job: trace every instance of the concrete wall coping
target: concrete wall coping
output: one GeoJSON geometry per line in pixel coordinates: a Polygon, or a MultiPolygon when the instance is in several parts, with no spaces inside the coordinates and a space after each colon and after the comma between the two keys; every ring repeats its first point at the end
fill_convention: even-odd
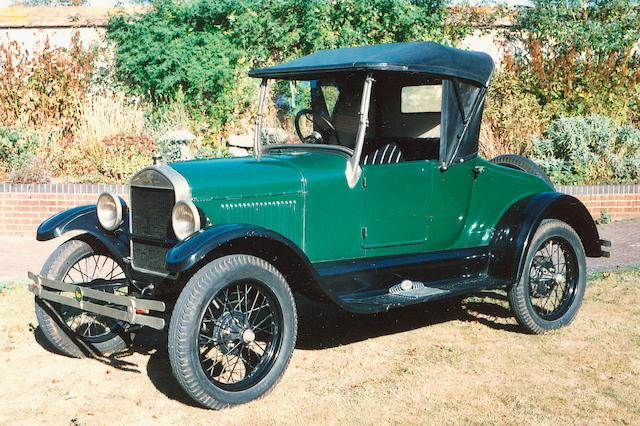
{"type": "Polygon", "coordinates": [[[556,186],[556,191],[572,195],[585,195],[608,194],[636,194],[640,193],[640,184],[621,184],[617,185],[560,185],[556,186]]]}
{"type": "Polygon", "coordinates": [[[107,191],[122,195],[127,195],[129,191],[128,185],[102,184],[30,184],[8,183],[0,183],[0,193],[52,193],[75,194],[99,194],[107,191]]]}
{"type": "MultiPolygon", "coordinates": [[[[54,193],[77,194],[99,194],[106,191],[127,195],[129,191],[128,185],[105,184],[30,184],[8,183],[0,183],[0,193],[54,193]]],[[[640,184],[623,184],[619,185],[560,185],[556,186],[556,191],[573,195],[618,194],[640,194],[640,184]]]]}

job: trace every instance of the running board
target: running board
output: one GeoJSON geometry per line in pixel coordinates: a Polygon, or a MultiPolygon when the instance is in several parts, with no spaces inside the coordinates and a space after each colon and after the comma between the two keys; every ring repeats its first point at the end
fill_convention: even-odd
{"type": "Polygon", "coordinates": [[[151,311],[164,312],[166,308],[164,302],[155,300],[134,298],[129,296],[119,295],[89,288],[75,284],[53,280],[28,272],[28,277],[35,282],[27,287],[37,297],[47,300],[129,323],[147,326],[159,330],[165,328],[165,320],[154,316],[144,315],[151,311]],[[120,307],[120,309],[88,301],[87,299],[92,299],[120,307]],[[58,292],[74,293],[74,297],[63,296],[58,292]],[[44,288],[49,288],[58,291],[51,291],[44,288]]]}
{"type": "Polygon", "coordinates": [[[385,290],[356,294],[346,295],[339,298],[341,305],[350,311],[360,313],[370,313],[379,312],[391,309],[454,296],[490,288],[498,287],[506,283],[499,280],[492,279],[485,276],[475,276],[477,277],[455,280],[451,280],[435,283],[428,283],[406,280],[385,290]]]}

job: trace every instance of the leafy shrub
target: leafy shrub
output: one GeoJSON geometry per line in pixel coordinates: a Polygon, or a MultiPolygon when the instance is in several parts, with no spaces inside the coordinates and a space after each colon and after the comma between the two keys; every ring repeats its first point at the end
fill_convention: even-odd
{"type": "Polygon", "coordinates": [[[71,133],[67,132],[61,127],[47,126],[39,131],[42,142],[40,155],[45,158],[55,176],[75,182],[108,182],[114,179],[111,174],[107,176],[102,175],[97,165],[102,163],[102,157],[107,155],[101,143],[104,139],[118,134],[133,135],[144,134],[145,123],[143,106],[127,98],[120,92],[104,91],[100,94],[87,94],[77,100],[77,120],[71,133]]]}
{"type": "Polygon", "coordinates": [[[117,14],[109,20],[106,36],[115,44],[115,72],[117,77],[132,93],[147,96],[156,104],[183,93],[191,119],[211,124],[208,133],[222,140],[224,130],[233,117],[242,117],[251,106],[258,81],[246,77],[247,70],[300,56],[322,49],[362,44],[426,39],[452,41],[458,39],[467,31],[465,27],[454,27],[443,24],[447,13],[444,0],[339,0],[328,2],[321,0],[197,0],[186,2],[171,0],[152,1],[154,7],[141,14],[133,15],[117,14]]]}
{"type": "Polygon", "coordinates": [[[21,125],[6,127],[0,127],[0,161],[4,163],[9,168],[19,165],[22,161],[28,157],[34,156],[39,145],[38,135],[33,131],[21,125]]]}
{"type": "Polygon", "coordinates": [[[585,117],[562,117],[552,122],[542,138],[533,138],[533,153],[554,182],[562,184],[622,183],[635,182],[640,178],[640,130],[628,125],[618,126],[612,119],[596,115],[585,117]]]}
{"type": "Polygon", "coordinates": [[[190,145],[191,145],[190,141],[181,141],[171,140],[166,142],[163,152],[163,158],[168,162],[173,162],[178,161],[187,160],[192,158],[190,145]]]}
{"type": "Polygon", "coordinates": [[[532,138],[541,135],[542,130],[546,124],[547,118],[534,95],[523,90],[516,74],[506,69],[497,71],[488,90],[480,137],[480,154],[484,157],[490,159],[502,154],[513,153],[525,156],[532,156],[532,138]]]}
{"type": "Polygon", "coordinates": [[[19,164],[15,165],[9,174],[8,179],[10,182],[21,183],[48,183],[51,179],[51,172],[46,167],[42,161],[35,156],[30,156],[23,159],[19,164]]]}
{"type": "Polygon", "coordinates": [[[94,68],[92,63],[98,51],[83,48],[78,33],[75,33],[70,49],[52,48],[47,37],[38,50],[29,51],[22,45],[15,41],[0,43],[0,100],[0,122],[5,125],[19,121],[25,125],[41,127],[49,125],[61,127],[68,134],[77,122],[78,115],[77,100],[87,92],[94,68]]]}
{"type": "Polygon", "coordinates": [[[153,108],[147,108],[145,111],[145,123],[144,127],[145,133],[152,137],[153,140],[159,141],[168,132],[178,129],[192,128],[192,123],[190,120],[188,111],[189,107],[186,103],[183,91],[178,91],[174,99],[168,98],[157,104],[153,105],[153,108]]]}
{"type": "Polygon", "coordinates": [[[150,165],[152,161],[152,156],[156,149],[155,144],[152,139],[145,135],[129,135],[119,134],[117,135],[103,139],[97,149],[99,156],[94,159],[96,169],[101,175],[112,178],[118,182],[122,182],[144,167],[150,165]]]}
{"type": "Polygon", "coordinates": [[[516,26],[519,30],[510,35],[510,50],[507,54],[505,63],[509,70],[518,75],[523,89],[536,97],[540,105],[547,114],[556,118],[562,115],[588,115],[594,113],[610,117],[619,122],[640,123],[640,54],[635,47],[640,40],[640,10],[634,0],[532,0],[533,7],[522,8],[517,17],[516,26]]]}

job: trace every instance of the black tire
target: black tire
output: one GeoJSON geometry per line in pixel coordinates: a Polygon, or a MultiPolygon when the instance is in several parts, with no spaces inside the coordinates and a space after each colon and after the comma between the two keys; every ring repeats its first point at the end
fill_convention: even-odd
{"type": "Polygon", "coordinates": [[[567,224],[558,220],[544,220],[536,231],[529,247],[520,280],[508,290],[508,295],[511,308],[518,322],[531,333],[540,334],[568,325],[575,317],[581,305],[586,285],[586,265],[584,249],[577,233],[567,224]]]}
{"type": "Polygon", "coordinates": [[[490,160],[491,163],[511,168],[532,174],[541,178],[553,188],[552,182],[544,170],[534,162],[528,158],[519,155],[511,154],[505,154],[496,157],[490,160]]]}
{"type": "Polygon", "coordinates": [[[173,373],[180,384],[194,400],[208,408],[219,409],[247,402],[261,397],[270,391],[281,378],[290,360],[295,344],[297,332],[297,312],[291,291],[285,279],[272,265],[257,257],[246,255],[230,255],[212,261],[199,270],[188,282],[179,297],[173,312],[169,329],[168,348],[173,373]]]}
{"type": "MultiPolygon", "coordinates": [[[[124,333],[127,325],[108,318],[88,313],[83,314],[77,309],[55,303],[50,304],[66,323],[67,330],[63,330],[45,309],[36,302],[35,311],[38,322],[44,335],[55,348],[67,356],[78,358],[85,358],[85,353],[68,337],[67,332],[73,333],[77,339],[84,341],[101,353],[106,354],[123,349],[127,346],[121,335],[111,329],[117,326],[121,327],[120,333],[124,333]]],[[[41,269],[41,276],[66,282],[78,282],[75,278],[82,277],[85,273],[90,279],[97,278],[116,278],[124,277],[124,272],[110,254],[92,247],[84,241],[73,239],[60,245],[49,257],[41,269]],[[83,270],[83,264],[88,265],[87,271],[91,270],[93,275],[89,277],[90,272],[77,272],[83,270]]]]}

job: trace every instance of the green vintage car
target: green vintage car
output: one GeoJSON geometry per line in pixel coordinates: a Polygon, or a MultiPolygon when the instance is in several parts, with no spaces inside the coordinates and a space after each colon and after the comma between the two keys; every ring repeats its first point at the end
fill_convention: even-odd
{"type": "Polygon", "coordinates": [[[576,315],[585,291],[585,256],[607,256],[591,216],[578,199],[556,192],[544,172],[528,159],[508,154],[489,161],[478,156],[478,140],[485,95],[494,67],[489,55],[446,47],[432,42],[413,42],[325,50],[283,64],[250,71],[249,75],[261,79],[253,152],[250,156],[150,165],[131,178],[129,205],[112,193],[102,193],[95,204],[60,212],[40,225],[36,238],[47,241],[74,229],[82,232],[57,247],[38,275],[32,274],[38,322],[48,340],[65,355],[80,357],[122,349],[131,342],[131,333],[142,325],[162,329],[168,321],[168,348],[173,372],[180,385],[202,406],[220,408],[251,401],[271,390],[284,373],[295,345],[298,322],[294,292],[357,313],[371,313],[492,288],[507,288],[512,311],[524,330],[539,334],[568,324],[576,315]]]}

